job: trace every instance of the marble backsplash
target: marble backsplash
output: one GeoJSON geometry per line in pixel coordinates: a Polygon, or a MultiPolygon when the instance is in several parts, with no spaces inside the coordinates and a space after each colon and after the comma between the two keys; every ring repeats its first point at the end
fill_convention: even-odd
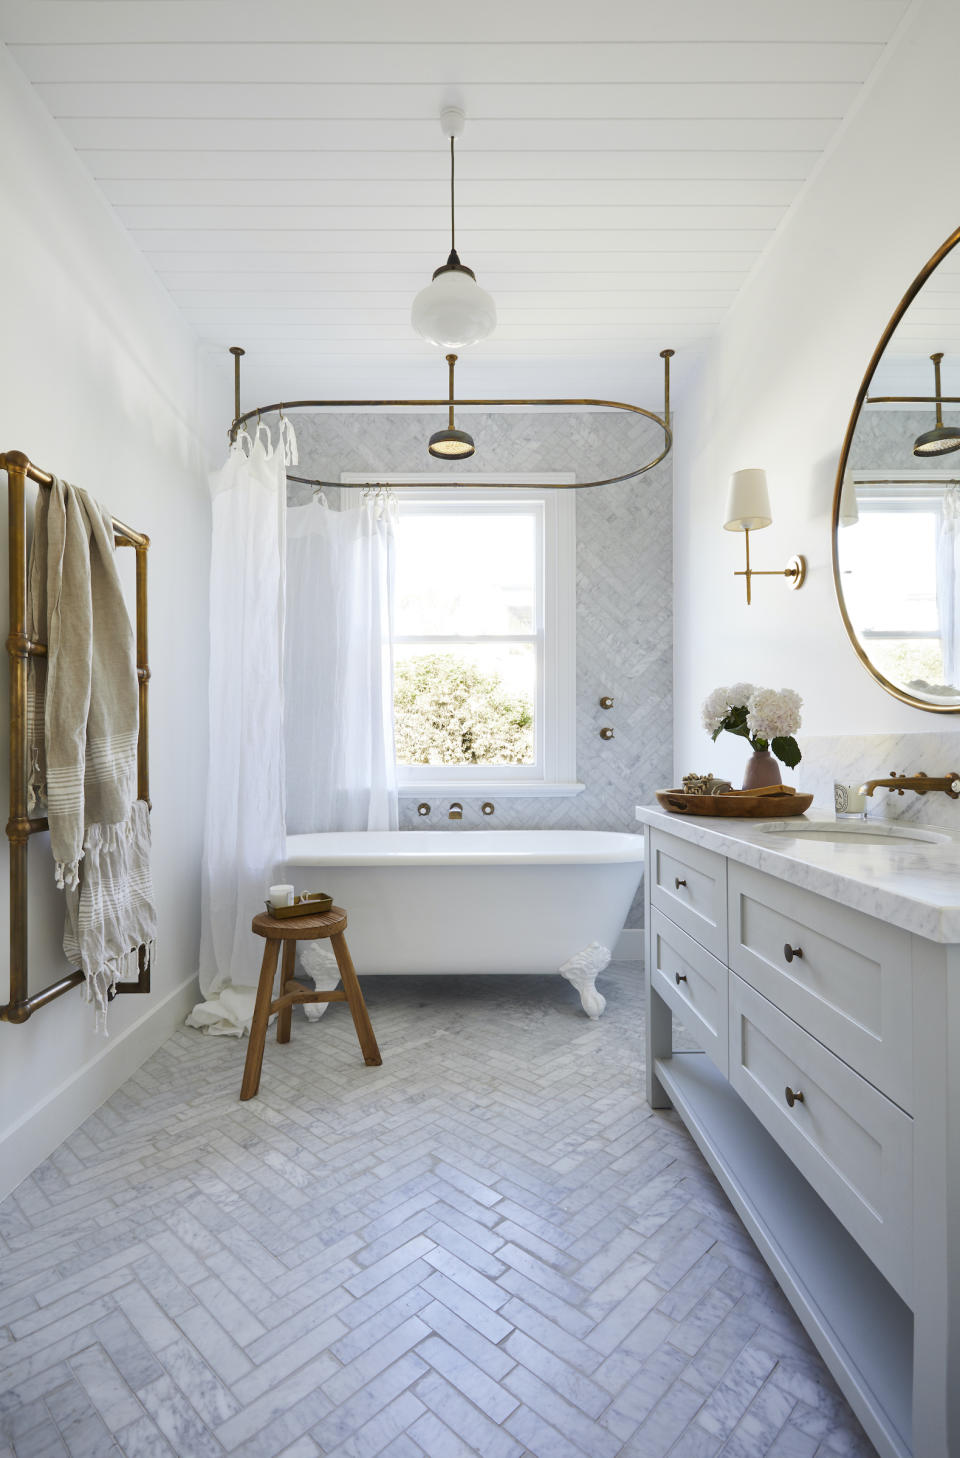
{"type": "MultiPolygon", "coordinates": [[[[803,758],[790,779],[799,789],[814,793],[816,806],[832,809],[834,781],[856,785],[867,780],[923,771],[931,777],[944,776],[955,769],[960,775],[960,723],[957,728],[895,734],[799,736],[803,758]]],[[[902,819],[960,833],[960,801],[936,791],[920,796],[908,790],[902,795],[878,788],[867,802],[869,819],[902,819]]]]}

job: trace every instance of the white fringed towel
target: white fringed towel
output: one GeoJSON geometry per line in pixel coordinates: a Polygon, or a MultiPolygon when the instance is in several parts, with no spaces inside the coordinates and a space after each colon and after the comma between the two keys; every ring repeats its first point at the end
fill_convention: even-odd
{"type": "Polygon", "coordinates": [[[150,864],[150,832],[147,804],[136,800],[138,700],[134,636],[116,567],[113,522],[108,512],[84,492],[56,479],[38,495],[29,574],[28,620],[30,637],[48,644],[47,658],[30,658],[28,676],[29,807],[45,799],[57,885],[66,890],[67,906],[64,949],[67,956],[82,963],[88,1000],[96,1001],[98,1026],[103,1029],[107,995],[118,981],[137,980],[139,946],[149,960],[156,932],[150,864]]]}

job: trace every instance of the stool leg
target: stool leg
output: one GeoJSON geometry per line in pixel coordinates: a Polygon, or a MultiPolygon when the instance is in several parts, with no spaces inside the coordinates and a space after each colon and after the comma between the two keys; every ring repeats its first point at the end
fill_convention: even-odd
{"type": "Polygon", "coordinates": [[[368,1066],[378,1066],[383,1063],[363,996],[349,952],[344,934],[340,932],[333,935],[330,940],[335,956],[365,1062],[368,1066]]]}
{"type": "MultiPolygon", "coordinates": [[[[292,979],[295,968],[296,944],[295,940],[286,940],[283,945],[283,951],[281,963],[280,990],[280,997],[285,993],[287,981],[292,979]]],[[[292,1004],[279,1011],[277,1026],[277,1041],[280,1045],[290,1042],[292,1017],[292,1004]]]]}
{"type": "Polygon", "coordinates": [[[240,1096],[242,1102],[258,1094],[265,1041],[272,1002],[273,985],[278,961],[280,944],[276,938],[267,938],[265,946],[254,1011],[249,1038],[240,1096]]]}

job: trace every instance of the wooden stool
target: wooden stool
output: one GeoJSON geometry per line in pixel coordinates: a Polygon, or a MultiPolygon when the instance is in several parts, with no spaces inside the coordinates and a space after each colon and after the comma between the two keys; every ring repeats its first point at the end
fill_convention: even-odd
{"type": "Polygon", "coordinates": [[[258,1093],[268,1023],[271,1014],[278,1013],[277,1040],[280,1044],[290,1042],[292,1007],[295,1003],[348,1001],[365,1063],[369,1066],[379,1066],[382,1060],[344,935],[348,914],[341,908],[333,907],[326,913],[279,919],[262,912],[253,919],[252,931],[266,939],[239,1100],[248,1100],[258,1093]],[[342,982],[342,990],[316,992],[293,980],[297,941],[330,938],[342,982]],[[279,995],[275,1000],[272,991],[282,942],[283,946],[279,995]]]}

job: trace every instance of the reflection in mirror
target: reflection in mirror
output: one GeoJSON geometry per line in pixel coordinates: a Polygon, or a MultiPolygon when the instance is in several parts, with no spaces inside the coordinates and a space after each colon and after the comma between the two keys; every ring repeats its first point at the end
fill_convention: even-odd
{"type": "MultiPolygon", "coordinates": [[[[939,266],[925,269],[889,331],[885,346],[868,375],[845,443],[834,510],[834,560],[837,591],[847,628],[860,656],[884,688],[917,706],[939,712],[960,712],[960,251],[940,250],[939,266]]],[[[960,234],[947,241],[953,250],[960,234]]]]}

